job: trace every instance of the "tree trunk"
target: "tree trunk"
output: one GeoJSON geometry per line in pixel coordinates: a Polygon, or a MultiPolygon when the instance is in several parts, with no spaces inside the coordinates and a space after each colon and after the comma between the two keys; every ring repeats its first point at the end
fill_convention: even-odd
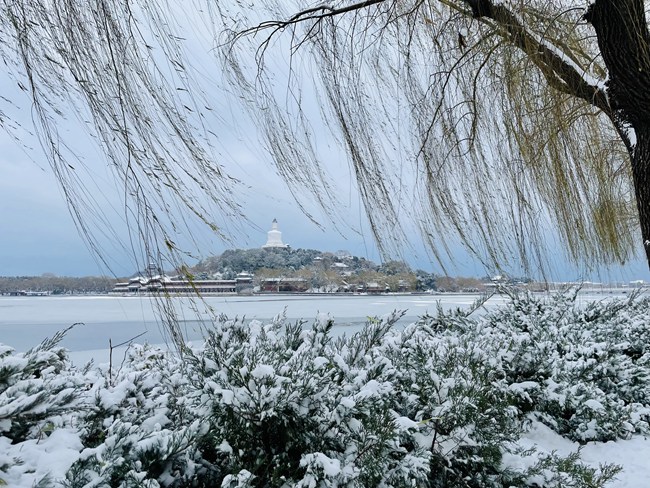
{"type": "Polygon", "coordinates": [[[648,265],[650,266],[650,127],[646,126],[636,130],[636,136],[637,140],[632,155],[632,172],[642,237],[648,265]]]}
{"type": "Polygon", "coordinates": [[[633,180],[644,249],[650,267],[650,33],[648,29],[645,12],[645,2],[641,0],[595,0],[586,11],[585,18],[594,28],[602,56],[609,72],[608,89],[609,102],[613,112],[613,120],[622,135],[630,128],[634,129],[636,139],[628,140],[628,149],[631,156],[633,180]]]}
{"type": "Polygon", "coordinates": [[[643,0],[596,0],[588,9],[584,18],[594,26],[601,54],[609,72],[608,91],[611,106],[623,120],[635,126],[650,123],[650,32],[648,31],[643,0]]]}

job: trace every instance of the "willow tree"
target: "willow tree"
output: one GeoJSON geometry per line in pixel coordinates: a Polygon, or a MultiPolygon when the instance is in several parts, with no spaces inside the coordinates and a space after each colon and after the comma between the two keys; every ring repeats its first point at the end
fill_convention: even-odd
{"type": "MultiPolygon", "coordinates": [[[[404,239],[396,232],[405,215],[414,215],[421,232],[439,258],[449,242],[462,241],[466,247],[492,265],[519,259],[527,266],[542,264],[548,223],[557,230],[561,243],[573,260],[591,265],[624,262],[642,247],[650,260],[650,112],[646,98],[650,92],[650,39],[643,0],[552,1],[548,0],[370,0],[357,3],[339,1],[286,11],[286,1],[264,2],[266,20],[246,27],[241,15],[222,10],[222,20],[233,27],[221,53],[232,84],[259,122],[276,162],[291,183],[313,188],[313,175],[319,175],[328,155],[315,157],[320,124],[330,127],[345,149],[378,241],[388,245],[387,236],[404,239]],[[288,76],[278,78],[278,68],[267,60],[286,50],[288,76]],[[304,105],[313,93],[325,107],[320,122],[304,105]],[[414,198],[408,197],[407,184],[413,188],[414,198]]],[[[248,14],[260,16],[259,1],[248,14]]]]}
{"type": "Polygon", "coordinates": [[[141,269],[153,262],[166,269],[184,260],[187,250],[176,243],[202,223],[222,238],[228,239],[227,225],[232,229],[243,217],[239,204],[232,196],[232,187],[239,185],[224,166],[228,158],[211,128],[220,123],[218,103],[206,96],[199,84],[182,37],[173,4],[155,1],[67,0],[1,0],[0,5],[0,56],[4,63],[6,78],[2,79],[3,92],[0,98],[0,126],[21,144],[30,145],[32,136],[37,138],[62,188],[77,227],[97,256],[107,258],[106,242],[120,242],[133,249],[136,263],[141,269]],[[107,179],[101,170],[105,164],[111,167],[113,180],[107,179]],[[92,143],[101,148],[104,158],[99,164],[92,143]],[[77,144],[84,129],[90,137],[88,142],[77,144]],[[115,230],[116,224],[129,231],[122,233],[115,230]],[[115,206],[117,215],[109,215],[115,206]],[[16,94],[25,94],[26,101],[16,94]]]}
{"type": "MultiPolygon", "coordinates": [[[[83,163],[64,136],[66,114],[75,113],[101,145],[123,191],[124,218],[137,230],[131,241],[159,243],[145,251],[144,261],[165,251],[177,252],[175,239],[189,214],[219,233],[243,214],[231,196],[234,182],[222,162],[228,158],[212,128],[224,111],[212,88],[202,91],[189,55],[201,50],[218,55],[225,78],[214,79],[231,97],[230,104],[244,102],[278,168],[300,201],[307,191],[328,210],[338,191],[327,178],[329,157],[338,157],[321,135],[327,127],[346,152],[374,233],[385,251],[412,231],[402,223],[410,217],[439,259],[459,240],[491,266],[520,259],[528,268],[544,262],[547,225],[554,227],[572,259],[589,264],[624,262],[650,238],[649,137],[646,121],[650,54],[644,1],[636,0],[577,2],[566,0],[370,0],[358,3],[338,1],[313,7],[281,1],[209,2],[188,17],[201,32],[215,35],[210,47],[184,40],[189,29],[176,23],[182,13],[177,5],[160,0],[3,0],[0,4],[0,55],[19,87],[29,95],[36,132],[61,183],[79,227],[94,245],[89,225],[105,217],[80,175],[83,163]]],[[[0,107],[0,123],[20,138],[21,132],[0,107]]]]}

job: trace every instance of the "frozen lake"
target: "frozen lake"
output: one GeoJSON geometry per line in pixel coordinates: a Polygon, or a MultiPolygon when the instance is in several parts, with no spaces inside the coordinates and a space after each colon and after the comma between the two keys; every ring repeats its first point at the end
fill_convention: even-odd
{"type": "MultiPolygon", "coordinates": [[[[0,297],[0,342],[11,346],[20,352],[39,344],[41,340],[74,323],[81,323],[70,331],[62,344],[71,351],[108,348],[109,337],[116,344],[145,332],[138,342],[163,343],[162,325],[156,310],[156,300],[150,297],[79,296],[47,296],[43,297],[0,297]]],[[[190,340],[200,339],[200,320],[209,318],[208,306],[217,314],[224,314],[230,317],[244,316],[248,319],[268,320],[285,311],[287,317],[293,320],[304,319],[310,322],[320,313],[327,313],[331,315],[341,333],[349,329],[356,329],[370,316],[381,316],[396,310],[406,310],[407,314],[402,322],[409,323],[428,312],[435,313],[439,302],[445,309],[457,307],[468,307],[477,299],[477,295],[441,295],[317,296],[301,295],[285,296],[270,295],[250,297],[234,296],[205,297],[204,303],[183,298],[174,298],[173,302],[180,315],[184,327],[190,340]]],[[[503,297],[492,297],[490,305],[503,301],[503,297]]]]}
{"type": "MultiPolygon", "coordinates": [[[[73,324],[78,323],[63,340],[62,345],[71,351],[106,351],[110,340],[115,345],[142,334],[136,341],[157,344],[166,344],[164,328],[156,310],[156,299],[149,297],[86,296],[46,296],[42,297],[0,297],[0,342],[9,345],[19,351],[24,351],[38,344],[44,339],[73,324]]],[[[369,316],[381,316],[396,310],[407,310],[401,324],[411,323],[426,313],[435,314],[439,304],[443,309],[468,308],[479,295],[446,294],[442,295],[381,295],[373,296],[273,295],[248,297],[238,296],[213,296],[194,303],[187,298],[174,298],[173,302],[188,340],[201,340],[200,321],[210,318],[209,307],[216,313],[266,321],[284,311],[290,320],[304,319],[310,322],[320,313],[329,313],[335,321],[335,334],[352,333],[358,330],[369,316]]],[[[493,296],[485,306],[492,307],[507,300],[504,296],[493,296]]],[[[603,299],[603,295],[584,294],[580,300],[603,299]]]]}

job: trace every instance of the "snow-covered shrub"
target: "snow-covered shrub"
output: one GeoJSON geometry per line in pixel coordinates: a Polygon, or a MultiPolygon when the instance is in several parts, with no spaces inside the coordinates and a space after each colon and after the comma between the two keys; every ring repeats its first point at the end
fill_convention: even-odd
{"type": "Polygon", "coordinates": [[[95,370],[94,383],[87,395],[88,403],[81,419],[79,431],[86,447],[68,473],[65,486],[71,488],[89,487],[128,487],[189,486],[197,473],[197,466],[193,459],[197,438],[205,433],[207,424],[187,413],[181,405],[189,384],[183,375],[181,357],[150,346],[135,345],[129,349],[122,367],[115,373],[99,368],[95,370]]]}
{"type": "MultiPolygon", "coordinates": [[[[556,452],[536,454],[537,462],[522,473],[512,473],[517,482],[515,486],[528,486],[534,488],[589,488],[606,486],[621,470],[620,466],[612,465],[601,465],[599,471],[584,465],[580,460],[580,450],[577,450],[566,457],[559,456],[556,452]]],[[[523,451],[524,456],[536,455],[534,453],[523,451]]]]}
{"type": "Polygon", "coordinates": [[[83,372],[72,367],[64,349],[58,346],[66,331],[62,331],[33,349],[23,353],[17,353],[10,347],[0,344],[0,485],[14,486],[17,480],[23,480],[27,486],[42,487],[53,486],[52,473],[64,474],[81,445],[72,427],[77,409],[81,408],[87,385],[83,372]],[[42,461],[53,451],[59,466],[43,466],[42,461]]]}
{"type": "MultiPolygon", "coordinates": [[[[502,467],[503,454],[520,451],[516,442],[535,407],[532,397],[526,410],[520,408],[522,396],[528,395],[524,384],[512,382],[513,355],[504,344],[502,334],[483,334],[491,322],[491,316],[475,319],[461,312],[425,319],[401,332],[391,329],[398,315],[370,321],[364,331],[350,338],[334,340],[330,337],[331,321],[321,317],[311,329],[303,330],[301,324],[287,325],[280,320],[270,324],[222,320],[207,334],[205,348],[194,351],[186,374],[197,389],[187,399],[196,406],[197,417],[210,419],[209,433],[200,441],[202,458],[215,466],[215,481],[224,480],[224,486],[416,486],[474,487],[527,486],[539,463],[529,463],[527,469],[513,470],[502,467]]],[[[581,477],[597,478],[599,472],[586,468],[560,471],[561,458],[553,458],[559,467],[547,479],[561,473],[579,487],[581,477]]],[[[524,356],[538,354],[534,347],[529,352],[519,351],[524,356]]]]}
{"type": "Polygon", "coordinates": [[[471,338],[437,331],[424,321],[409,327],[392,342],[392,347],[376,351],[391,358],[398,367],[399,375],[396,382],[400,397],[395,407],[402,415],[421,424],[417,438],[431,451],[431,461],[429,481],[433,487],[476,487],[509,486],[513,480],[500,468],[502,453],[522,434],[522,424],[511,404],[511,396],[499,364],[492,359],[491,353],[471,338]]]}
{"type": "Polygon", "coordinates": [[[334,342],[330,333],[333,322],[326,317],[320,317],[310,329],[304,330],[301,323],[290,325],[279,319],[270,324],[237,320],[218,322],[207,334],[204,349],[197,351],[190,362],[189,375],[196,387],[197,405],[196,415],[210,420],[209,433],[201,444],[205,450],[204,455],[233,474],[245,474],[253,486],[342,486],[348,484],[359,486],[410,486],[411,482],[425,482],[428,471],[427,447],[413,442],[412,434],[418,430],[416,422],[402,417],[393,409],[398,392],[393,383],[397,371],[388,359],[368,353],[380,344],[384,335],[400,316],[396,314],[372,324],[369,330],[351,340],[334,342]]]}
{"type": "Polygon", "coordinates": [[[649,432],[650,376],[648,342],[650,338],[650,300],[633,295],[626,300],[606,300],[582,305],[576,302],[577,292],[557,295],[549,301],[529,294],[513,295],[510,303],[495,310],[479,320],[469,321],[457,330],[481,340],[499,358],[511,389],[519,396],[518,407],[524,412],[532,412],[559,433],[579,442],[613,440],[627,437],[633,432],[644,433],[649,432]]]}
{"type": "Polygon", "coordinates": [[[55,428],[58,421],[57,416],[66,413],[77,403],[80,396],[79,390],[85,386],[82,376],[71,370],[66,351],[58,345],[65,331],[50,339],[46,340],[37,347],[24,353],[16,353],[8,346],[0,345],[0,435],[7,437],[14,443],[43,436],[55,428]]]}
{"type": "Polygon", "coordinates": [[[22,479],[18,486],[115,487],[422,487],[518,488],[603,487],[616,472],[613,466],[592,469],[580,463],[577,454],[565,458],[521,446],[528,427],[542,422],[564,436],[579,441],[616,439],[648,431],[649,301],[639,298],[580,305],[574,293],[547,299],[513,294],[509,303],[482,315],[459,311],[437,313],[399,331],[393,327],[400,313],[370,320],[362,332],[346,338],[332,338],[332,320],[321,315],[310,328],[279,317],[271,323],[222,318],[205,331],[205,343],[178,355],[147,346],[133,346],[117,372],[101,366],[77,371],[53,342],[22,355],[0,348],[0,443],[9,454],[0,454],[0,481],[22,479]],[[58,470],[27,474],[33,467],[16,470],[14,453],[47,448],[62,440],[66,445],[65,476],[58,470]]]}

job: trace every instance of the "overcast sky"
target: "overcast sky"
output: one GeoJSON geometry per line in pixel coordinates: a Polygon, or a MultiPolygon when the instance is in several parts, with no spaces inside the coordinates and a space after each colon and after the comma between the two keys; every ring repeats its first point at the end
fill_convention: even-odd
{"type": "MultiPolygon", "coordinates": [[[[123,276],[132,274],[137,268],[130,251],[104,239],[105,253],[111,267],[107,269],[87,247],[76,229],[60,188],[36,142],[23,140],[33,150],[25,149],[0,131],[0,166],[2,170],[0,187],[0,276],[55,274],[74,276],[108,274],[123,276]]],[[[199,258],[217,254],[228,248],[257,248],[263,245],[272,220],[277,217],[285,242],[295,248],[308,248],[326,251],[347,250],[353,254],[379,262],[380,257],[359,210],[359,199],[342,164],[337,188],[342,218],[348,221],[338,229],[311,206],[322,227],[314,224],[298,209],[282,180],[278,177],[261,149],[253,150],[241,141],[233,140],[229,152],[237,164],[230,169],[247,185],[241,185],[239,198],[252,225],[243,229],[235,226],[226,230],[232,238],[232,244],[225,243],[206,232],[199,236],[199,258]]],[[[624,266],[589,274],[568,265],[559,252],[557,256],[551,256],[554,280],[586,279],[614,281],[640,279],[650,280],[650,275],[643,260],[639,259],[624,266]]],[[[481,276],[490,272],[459,248],[449,269],[450,275],[481,276]]],[[[412,266],[439,273],[441,268],[429,259],[424,249],[415,244],[414,249],[405,248],[403,256],[412,266]]],[[[96,159],[97,174],[109,182],[111,174],[101,169],[101,159],[94,148],[88,147],[87,159],[96,159]]],[[[127,234],[117,218],[112,222],[126,241],[127,234]]],[[[115,192],[115,201],[119,202],[119,192],[115,192]]],[[[111,187],[104,181],[103,188],[111,187]]]]}
{"type": "MultiPolygon", "coordinates": [[[[108,270],[86,246],[75,226],[58,182],[52,173],[45,158],[35,144],[33,150],[27,150],[0,132],[0,164],[3,176],[0,180],[0,276],[55,274],[75,276],[113,273],[118,276],[131,275],[136,269],[131,252],[100,237],[101,242],[109,251],[106,256],[112,268],[108,270]]],[[[232,244],[225,243],[207,233],[198,236],[201,257],[217,254],[228,248],[257,248],[264,244],[273,219],[277,217],[284,242],[295,248],[307,248],[329,251],[346,250],[354,255],[366,257],[376,262],[381,260],[372,237],[365,227],[365,221],[359,210],[360,200],[348,178],[342,176],[337,185],[341,216],[337,226],[333,224],[313,205],[310,209],[321,226],[316,225],[298,209],[284,182],[276,175],[262,151],[250,151],[241,146],[232,148],[231,153],[237,160],[237,167],[232,169],[245,184],[240,187],[240,198],[251,225],[243,229],[235,227],[226,230],[232,238],[232,244]]],[[[438,272],[440,268],[431,262],[423,248],[404,249],[404,257],[412,266],[438,272]]],[[[487,271],[459,250],[459,259],[456,267],[450,270],[462,275],[482,275],[487,271]]],[[[119,233],[126,240],[127,235],[118,219],[112,219],[119,233]]],[[[93,156],[95,149],[88,147],[88,153],[93,156]]],[[[111,174],[103,172],[104,178],[109,178],[111,174]]]]}
{"type": "MultiPolygon", "coordinates": [[[[136,265],[128,248],[117,246],[114,237],[100,237],[110,269],[100,263],[96,256],[87,249],[74,224],[60,187],[34,137],[24,130],[14,131],[21,140],[16,142],[0,129],[0,276],[54,274],[74,276],[108,274],[123,276],[133,274],[136,265]]],[[[310,248],[325,251],[344,250],[379,262],[380,258],[360,210],[360,201],[347,169],[347,164],[339,154],[332,152],[329,167],[334,175],[340,219],[335,226],[307,200],[308,209],[322,225],[318,226],[298,210],[286,186],[276,174],[265,153],[254,137],[242,137],[234,133],[220,139],[229,160],[227,169],[244,182],[237,196],[252,226],[243,229],[235,225],[224,230],[232,239],[232,243],[225,243],[202,231],[197,237],[198,250],[194,255],[201,257],[218,254],[228,247],[254,248],[263,246],[272,220],[277,217],[285,242],[296,248],[310,248]]],[[[127,233],[121,220],[119,186],[96,148],[89,144],[81,144],[81,156],[89,167],[97,188],[106,193],[103,200],[110,223],[126,241],[127,233]]],[[[639,259],[624,266],[594,274],[587,274],[567,264],[558,251],[558,256],[551,256],[553,280],[593,279],[616,280],[644,279],[650,281],[650,274],[644,261],[639,259]]],[[[29,99],[16,88],[16,82],[0,74],[0,88],[5,99],[0,109],[0,117],[7,115],[29,128],[31,119],[29,99]]],[[[449,269],[450,274],[481,276],[489,272],[459,248],[449,269]]],[[[441,268],[429,259],[426,252],[414,236],[412,249],[405,247],[402,257],[415,267],[439,273],[441,268]]],[[[82,138],[82,130],[73,124],[64,131],[71,140],[82,138]]]]}
{"type": "MultiPolygon", "coordinates": [[[[40,165],[29,159],[17,145],[2,136],[0,163],[3,176],[0,180],[0,276],[39,275],[45,273],[76,276],[105,274],[109,272],[86,247],[75,227],[57,182],[45,161],[40,165]]],[[[347,250],[355,255],[368,257],[378,262],[380,259],[371,236],[366,232],[358,234],[348,228],[343,237],[326,219],[321,219],[324,230],[316,226],[298,210],[280,179],[265,167],[260,168],[249,162],[246,170],[256,170],[265,177],[251,182],[252,188],[245,193],[247,215],[256,228],[234,235],[232,247],[251,248],[262,247],[273,218],[277,218],[285,242],[296,248],[310,248],[326,251],[347,250]]],[[[559,257],[553,278],[558,280],[587,279],[629,280],[650,278],[643,261],[639,260],[621,268],[603,271],[600,276],[587,275],[566,265],[559,257]]],[[[112,271],[119,276],[132,274],[135,265],[129,251],[118,247],[110,257],[112,271]]],[[[481,276],[487,272],[481,265],[459,250],[456,265],[449,270],[452,274],[481,276]]],[[[425,251],[406,252],[404,257],[415,267],[438,272],[439,268],[428,260],[425,251]]],[[[203,256],[219,253],[231,246],[216,239],[203,236],[203,256]]],[[[359,228],[363,220],[358,213],[350,218],[359,228]]]]}
{"type": "MultiPolygon", "coordinates": [[[[41,166],[33,161],[13,142],[3,135],[0,139],[2,176],[0,183],[0,275],[38,275],[49,272],[61,275],[94,275],[108,272],[86,247],[75,226],[57,181],[44,159],[41,166]]],[[[285,242],[293,246],[334,251],[345,248],[354,254],[378,258],[372,240],[351,232],[347,239],[328,225],[323,231],[299,212],[283,184],[272,172],[258,168],[258,174],[265,176],[259,180],[251,182],[252,187],[242,191],[246,213],[253,226],[244,230],[236,229],[232,230],[233,247],[247,248],[260,247],[266,242],[266,232],[270,229],[272,218],[278,218],[285,242]]],[[[134,271],[132,258],[128,250],[121,250],[121,255],[108,256],[117,275],[130,274],[134,271]]],[[[230,245],[205,235],[200,237],[205,246],[204,256],[220,253],[230,245]]]]}
{"type": "MultiPolygon", "coordinates": [[[[54,274],[75,276],[105,274],[111,272],[119,276],[133,274],[136,265],[129,250],[112,245],[100,236],[100,244],[111,250],[108,259],[111,269],[107,269],[87,247],[76,228],[60,187],[37,143],[24,134],[24,142],[34,149],[26,149],[0,131],[0,165],[2,172],[0,183],[0,276],[54,274]]],[[[240,142],[238,147],[231,147],[230,151],[237,159],[237,167],[232,169],[244,184],[239,187],[239,197],[251,225],[242,228],[234,225],[224,230],[232,238],[232,243],[226,243],[205,232],[197,236],[202,257],[220,253],[229,247],[244,248],[261,247],[266,241],[266,235],[274,218],[278,219],[284,241],[295,248],[311,248],[326,251],[347,250],[353,254],[379,261],[379,256],[371,237],[361,230],[363,220],[358,211],[358,196],[351,194],[348,186],[347,195],[340,195],[343,211],[349,221],[338,230],[314,207],[310,208],[321,225],[316,225],[299,210],[281,179],[275,173],[268,161],[259,161],[263,156],[262,151],[248,152],[240,142]]],[[[102,184],[108,199],[113,199],[115,207],[119,205],[119,192],[114,188],[110,197],[110,185],[102,184]]],[[[126,241],[127,234],[117,216],[110,217],[109,210],[109,218],[126,241]]],[[[98,157],[95,165],[104,179],[110,178],[110,173],[102,169],[98,157]]],[[[88,147],[89,160],[96,154],[94,148],[88,147]]],[[[420,264],[427,266],[426,260],[420,264]]]]}

